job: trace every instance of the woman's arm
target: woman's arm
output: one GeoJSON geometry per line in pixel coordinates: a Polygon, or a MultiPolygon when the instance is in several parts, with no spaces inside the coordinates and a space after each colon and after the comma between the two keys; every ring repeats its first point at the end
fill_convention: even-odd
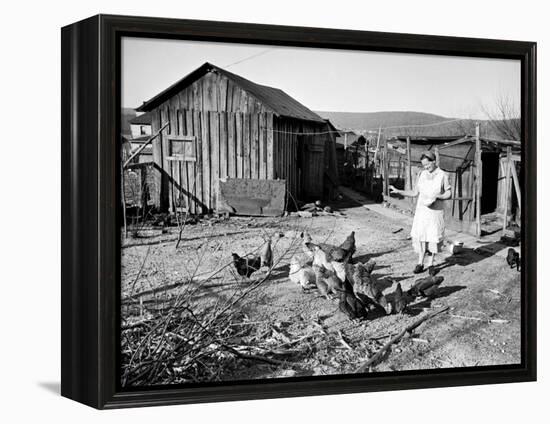
{"type": "Polygon", "coordinates": [[[435,197],[438,199],[443,200],[447,200],[451,198],[451,189],[449,188],[450,189],[446,189],[443,194],[440,194],[435,197]]]}
{"type": "Polygon", "coordinates": [[[442,200],[446,200],[451,198],[452,197],[452,193],[448,175],[447,173],[443,173],[442,184],[442,194],[437,195],[436,198],[442,200]]]}
{"type": "Polygon", "coordinates": [[[417,188],[416,188],[412,190],[401,190],[396,188],[392,185],[390,185],[389,188],[391,193],[396,193],[406,197],[413,197],[413,198],[418,196],[418,192],[417,188]]]}

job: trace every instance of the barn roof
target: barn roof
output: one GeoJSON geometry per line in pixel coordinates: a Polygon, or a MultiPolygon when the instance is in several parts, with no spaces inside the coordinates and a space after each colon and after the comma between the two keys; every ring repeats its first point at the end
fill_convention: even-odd
{"type": "Polygon", "coordinates": [[[151,125],[152,123],[152,117],[151,113],[147,112],[147,113],[142,114],[133,118],[129,121],[130,124],[139,125],[151,125]]]}
{"type": "Polygon", "coordinates": [[[150,111],[165,101],[209,72],[214,72],[223,75],[238,85],[259,101],[269,107],[276,115],[310,121],[326,123],[321,117],[303,105],[280,89],[258,84],[207,62],[189,74],[138,107],[136,111],[146,112],[150,111]]]}

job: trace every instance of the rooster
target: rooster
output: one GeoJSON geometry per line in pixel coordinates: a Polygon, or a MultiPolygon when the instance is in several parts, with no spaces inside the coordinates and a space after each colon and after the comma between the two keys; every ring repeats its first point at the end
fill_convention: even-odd
{"type": "Polygon", "coordinates": [[[520,264],[520,256],[518,252],[514,249],[509,247],[506,260],[511,269],[512,268],[516,267],[519,272],[520,264]]]}
{"type": "Polygon", "coordinates": [[[407,294],[414,297],[424,296],[425,297],[432,298],[437,297],[439,291],[439,287],[444,279],[442,276],[430,276],[416,280],[412,287],[408,290],[407,294]]]}
{"type": "Polygon", "coordinates": [[[248,278],[255,272],[259,270],[261,266],[261,260],[260,256],[252,256],[240,257],[237,253],[232,253],[233,263],[239,275],[244,276],[248,278]]]}

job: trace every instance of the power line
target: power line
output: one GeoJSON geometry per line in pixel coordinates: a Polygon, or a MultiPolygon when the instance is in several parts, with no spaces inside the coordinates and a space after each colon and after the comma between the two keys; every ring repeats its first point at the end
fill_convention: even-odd
{"type": "Polygon", "coordinates": [[[267,49],[255,54],[244,58],[240,60],[229,64],[224,66],[224,68],[228,68],[235,65],[239,64],[248,60],[252,59],[270,52],[277,49],[273,48],[269,48],[271,49],[267,49]]]}

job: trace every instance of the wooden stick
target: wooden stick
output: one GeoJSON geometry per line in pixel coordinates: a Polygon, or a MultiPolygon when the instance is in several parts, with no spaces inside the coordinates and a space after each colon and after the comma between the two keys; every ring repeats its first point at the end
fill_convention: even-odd
{"type": "Polygon", "coordinates": [[[511,158],[510,160],[511,154],[511,147],[508,146],[507,149],[506,161],[505,170],[505,179],[504,183],[505,197],[504,211],[503,224],[503,231],[507,229],[508,225],[508,213],[510,200],[510,172],[511,158]]]}
{"type": "Polygon", "coordinates": [[[479,134],[479,122],[475,129],[475,143],[476,149],[475,154],[476,170],[475,168],[476,182],[476,236],[481,238],[481,208],[482,186],[482,169],[481,148],[481,144],[479,134]]]}
{"type": "Polygon", "coordinates": [[[416,328],[426,321],[448,310],[450,306],[447,306],[440,309],[425,315],[411,324],[406,327],[399,333],[388,341],[383,347],[370,358],[359,367],[357,368],[355,372],[360,373],[367,371],[371,366],[377,362],[390,347],[392,345],[398,342],[408,333],[412,332],[416,328]]]}
{"type": "Polygon", "coordinates": [[[158,137],[163,130],[169,125],[169,122],[168,122],[160,128],[158,132],[151,137],[126,160],[123,165],[123,168],[125,168],[129,165],[133,158],[137,156],[140,152],[144,150],[146,146],[150,144],[154,139],[158,137]]]}

